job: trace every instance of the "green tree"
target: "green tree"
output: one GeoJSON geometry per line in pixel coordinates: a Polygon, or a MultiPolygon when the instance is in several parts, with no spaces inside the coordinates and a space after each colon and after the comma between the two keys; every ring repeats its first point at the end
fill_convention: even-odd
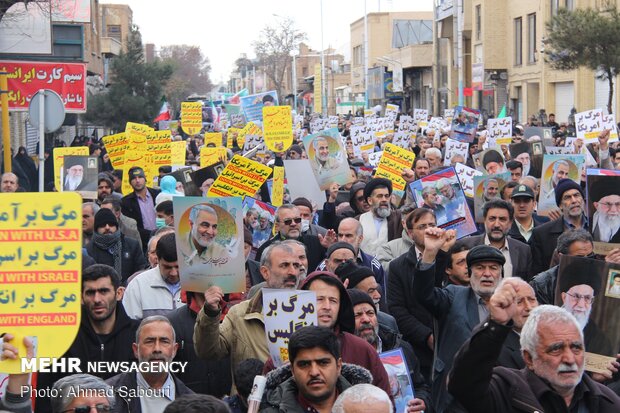
{"type": "Polygon", "coordinates": [[[160,51],[160,56],[164,63],[170,64],[174,69],[173,73],[165,88],[165,93],[171,106],[176,109],[180,109],[180,103],[188,96],[192,94],[207,95],[214,88],[209,75],[211,68],[208,58],[204,57],[199,46],[181,45],[164,46],[160,51]]]}
{"type": "Polygon", "coordinates": [[[259,39],[253,43],[254,48],[258,61],[274,84],[276,88],[280,102],[283,102],[283,92],[286,70],[291,66],[292,58],[290,53],[298,48],[299,43],[306,39],[306,33],[300,31],[295,27],[294,22],[291,18],[284,18],[279,20],[277,26],[265,26],[262,30],[259,39]]]}
{"type": "Polygon", "coordinates": [[[111,128],[117,131],[123,131],[127,122],[133,122],[150,124],[157,114],[160,108],[164,85],[172,74],[173,68],[168,64],[157,61],[150,63],[145,63],[142,43],[140,33],[137,27],[133,27],[129,33],[127,51],[122,53],[112,61],[110,66],[111,72],[111,84],[104,93],[89,97],[88,110],[85,117],[86,121],[111,128]]]}
{"type": "Polygon", "coordinates": [[[620,43],[616,40],[620,38],[620,15],[616,7],[612,6],[603,10],[597,10],[589,8],[570,11],[566,9],[559,9],[557,14],[546,24],[548,38],[545,42],[545,49],[546,61],[555,69],[567,71],[576,69],[580,67],[586,67],[596,72],[597,78],[609,81],[609,94],[607,108],[608,112],[612,114],[612,108],[614,85],[614,79],[617,75],[620,67],[620,43]]]}

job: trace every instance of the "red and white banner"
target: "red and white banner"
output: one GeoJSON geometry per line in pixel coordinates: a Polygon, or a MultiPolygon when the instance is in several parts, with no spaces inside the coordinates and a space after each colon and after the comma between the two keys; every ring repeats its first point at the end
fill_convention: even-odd
{"type": "Polygon", "coordinates": [[[80,63],[9,61],[0,61],[0,71],[8,72],[8,91],[9,109],[15,111],[27,111],[30,100],[40,89],[52,89],[61,96],[67,113],[86,113],[86,64],[80,63]]]}

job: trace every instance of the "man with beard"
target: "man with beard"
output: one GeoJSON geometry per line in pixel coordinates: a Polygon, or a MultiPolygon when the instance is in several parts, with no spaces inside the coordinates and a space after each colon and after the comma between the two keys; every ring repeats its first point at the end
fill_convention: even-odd
{"type": "Polygon", "coordinates": [[[96,189],[94,183],[84,181],[84,174],[85,168],[81,159],[77,159],[72,157],[66,157],[63,167],[65,171],[65,176],[63,188],[64,191],[95,191],[96,189]]]}
{"type": "Polygon", "coordinates": [[[439,225],[459,219],[465,216],[465,208],[467,208],[465,198],[459,193],[458,195],[452,183],[446,178],[440,178],[436,184],[436,189],[440,192],[444,199],[442,203],[446,211],[446,222],[441,222],[438,217],[437,221],[439,225]]]}
{"type": "Polygon", "coordinates": [[[408,403],[409,407],[406,411],[410,412],[423,411],[430,405],[430,395],[429,388],[420,372],[420,368],[418,360],[410,344],[402,339],[402,335],[379,322],[373,300],[367,293],[357,289],[349,289],[347,291],[351,300],[355,317],[355,335],[367,341],[379,353],[385,352],[398,348],[402,348],[403,352],[409,371],[412,384],[415,391],[416,397],[408,403]]]}
{"type": "Polygon", "coordinates": [[[392,210],[390,202],[392,191],[392,184],[390,180],[383,178],[374,178],[367,183],[364,189],[364,196],[370,206],[370,211],[364,213],[359,216],[359,220],[363,228],[364,239],[362,240],[361,247],[365,252],[374,256],[381,248],[381,246],[392,240],[400,237],[403,229],[399,210],[392,210]]]}
{"type": "Polygon", "coordinates": [[[315,150],[315,165],[312,165],[318,174],[326,173],[332,171],[336,169],[340,166],[340,162],[334,157],[330,157],[329,148],[329,143],[326,137],[318,136],[312,143],[315,150]]]}
{"type": "Polygon", "coordinates": [[[216,240],[218,232],[218,217],[215,209],[208,205],[203,204],[199,204],[192,207],[189,214],[190,233],[189,242],[189,253],[183,251],[183,257],[186,265],[191,266],[203,264],[210,264],[214,266],[223,265],[229,261],[230,255],[226,249],[220,244],[216,240]]]}
{"type": "Polygon", "coordinates": [[[111,178],[106,173],[101,173],[98,178],[97,195],[97,202],[100,206],[102,204],[104,199],[108,197],[118,198],[119,202],[122,197],[121,195],[113,191],[113,182],[111,178]]]}
{"type": "Polygon", "coordinates": [[[569,177],[570,165],[568,160],[559,160],[553,163],[552,171],[553,171],[551,179],[546,184],[546,192],[541,193],[541,198],[539,202],[539,209],[543,210],[554,207],[553,202],[555,198],[556,189],[560,181],[566,179],[570,179],[569,177]]]}
{"type": "Polygon", "coordinates": [[[476,329],[472,337],[460,350],[456,357],[449,381],[450,393],[471,412],[515,412],[520,411],[569,412],[586,411],[604,413],[617,412],[620,405],[620,399],[613,391],[594,381],[584,372],[585,360],[585,351],[582,333],[574,317],[561,308],[546,305],[540,306],[532,311],[521,333],[520,341],[526,369],[519,370],[496,367],[496,358],[505,338],[512,328],[510,323],[516,310],[515,294],[519,287],[510,285],[509,279],[490,301],[490,319],[476,329]]]}
{"type": "Polygon", "coordinates": [[[531,159],[530,155],[528,151],[525,151],[520,153],[513,159],[521,163],[522,167],[522,176],[526,176],[529,174],[531,165],[531,159]]]}
{"type": "Polygon", "coordinates": [[[447,222],[446,219],[446,211],[439,201],[438,197],[437,190],[433,185],[428,185],[423,188],[422,193],[423,205],[420,207],[432,210],[435,214],[437,220],[443,223],[447,222]]]}
{"type": "Polygon", "coordinates": [[[562,307],[574,316],[583,332],[586,347],[589,352],[606,355],[615,354],[610,341],[603,331],[590,318],[593,302],[600,291],[600,275],[591,273],[590,259],[579,259],[570,264],[569,273],[564,274],[558,279],[560,296],[562,307]]]}
{"type": "Polygon", "coordinates": [[[414,267],[413,288],[416,297],[438,321],[438,339],[435,344],[434,375],[432,387],[433,400],[436,411],[441,413],[447,411],[464,411],[447,391],[446,379],[451,367],[454,356],[461,345],[470,338],[474,327],[487,318],[489,301],[502,277],[505,257],[496,247],[478,244],[469,251],[466,258],[470,277],[470,287],[452,285],[442,288],[434,287],[437,254],[449,237],[453,236],[454,230],[448,231],[434,227],[425,229],[424,240],[424,251],[421,258],[414,267]]]}
{"type": "Polygon", "coordinates": [[[106,208],[101,208],[94,217],[94,232],[90,243],[86,247],[89,256],[93,258],[98,264],[105,264],[114,268],[121,276],[123,285],[126,285],[128,278],[137,271],[146,267],[146,261],[144,255],[138,241],[124,236],[119,229],[119,225],[113,212],[106,208]]]}
{"type": "Polygon", "coordinates": [[[137,275],[128,285],[123,299],[123,303],[128,314],[131,318],[140,319],[153,315],[164,315],[179,307],[184,305],[181,301],[180,292],[181,288],[176,246],[174,233],[167,233],[157,241],[156,250],[158,266],[137,275]]]}
{"type": "Polygon", "coordinates": [[[178,349],[175,332],[173,327],[168,319],[162,316],[150,316],[141,321],[136,333],[136,340],[132,346],[134,354],[141,366],[150,365],[150,372],[130,372],[118,374],[106,381],[113,387],[116,400],[116,412],[123,413],[163,413],[167,405],[179,397],[193,392],[188,388],[177,378],[165,369],[174,358],[178,349]],[[138,397],[132,396],[132,392],[143,392],[144,396],[138,397]]]}
{"type": "Polygon", "coordinates": [[[592,218],[593,237],[595,241],[616,243],[620,243],[620,194],[620,190],[614,187],[615,183],[617,186],[617,180],[610,177],[597,177],[598,179],[589,190],[588,194],[593,202],[595,211],[592,218]]]}
{"type": "MultiPolygon", "coordinates": [[[[231,308],[220,323],[222,312],[221,304],[224,294],[221,288],[217,286],[213,286],[205,291],[205,304],[198,314],[194,330],[194,342],[196,353],[202,360],[217,360],[230,356],[231,360],[231,366],[235,366],[243,360],[250,358],[258,359],[264,362],[268,359],[269,353],[265,337],[265,327],[262,313],[263,303],[262,289],[258,291],[252,298],[241,302],[231,308]]],[[[276,243],[267,247],[261,257],[260,266],[260,272],[266,283],[266,288],[283,289],[297,289],[299,282],[299,274],[300,264],[299,255],[291,246],[284,243],[276,243]]]]}
{"type": "Polygon", "coordinates": [[[157,229],[156,222],[155,200],[160,191],[146,186],[145,171],[139,167],[133,167],[128,170],[129,182],[134,191],[122,197],[122,210],[123,214],[136,220],[138,229],[141,235],[142,245],[147,245],[151,232],[157,229]]]}
{"type": "Polygon", "coordinates": [[[514,207],[509,203],[500,199],[495,199],[484,204],[483,211],[485,234],[467,237],[462,239],[461,242],[470,249],[477,245],[489,245],[494,247],[501,251],[504,256],[506,261],[503,267],[504,271],[504,276],[508,278],[513,276],[522,278],[528,280],[532,277],[532,258],[531,251],[528,245],[507,236],[514,219],[514,207]]]}
{"type": "Polygon", "coordinates": [[[484,188],[483,197],[483,201],[486,202],[494,199],[498,199],[499,188],[499,184],[497,179],[491,178],[484,181],[483,190],[484,188]]]}
{"type": "Polygon", "coordinates": [[[120,199],[112,196],[108,196],[101,201],[101,208],[110,209],[114,214],[119,224],[119,229],[122,234],[137,241],[142,249],[141,238],[138,230],[136,221],[122,214],[122,209],[120,199]]]}

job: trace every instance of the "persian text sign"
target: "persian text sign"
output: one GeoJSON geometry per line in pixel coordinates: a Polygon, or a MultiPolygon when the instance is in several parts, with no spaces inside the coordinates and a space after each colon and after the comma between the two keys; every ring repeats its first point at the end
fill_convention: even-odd
{"type": "Polygon", "coordinates": [[[375,177],[381,177],[389,179],[393,184],[393,189],[402,195],[405,189],[406,183],[401,175],[404,168],[411,168],[415,159],[415,155],[414,153],[390,143],[386,143],[383,149],[383,153],[376,171],[375,177]]]}
{"type": "Polygon", "coordinates": [[[67,113],[86,113],[86,64],[80,63],[64,63],[13,61],[1,61],[0,70],[8,73],[8,95],[9,109],[17,111],[27,111],[32,97],[41,89],[50,89],[58,93],[61,97],[67,113]]]}
{"type": "Polygon", "coordinates": [[[235,155],[209,189],[208,196],[253,196],[267,179],[271,173],[271,168],[241,156],[235,155]]]}
{"type": "Polygon", "coordinates": [[[193,135],[199,133],[202,128],[202,102],[181,102],[181,126],[184,132],[189,135],[193,135]]]}
{"type": "Polygon", "coordinates": [[[272,151],[281,152],[286,150],[291,146],[293,142],[292,119],[290,106],[267,106],[263,108],[264,141],[267,148],[272,151]]]}
{"type": "MultiPolygon", "coordinates": [[[[12,333],[16,336],[15,342],[22,342],[24,336],[36,336],[39,344],[37,357],[61,357],[73,342],[79,328],[81,316],[81,270],[82,242],[81,197],[76,193],[22,193],[0,194],[0,283],[2,287],[0,294],[0,330],[12,333]]],[[[20,360],[0,361],[0,371],[10,373],[20,372],[20,360]]]]}

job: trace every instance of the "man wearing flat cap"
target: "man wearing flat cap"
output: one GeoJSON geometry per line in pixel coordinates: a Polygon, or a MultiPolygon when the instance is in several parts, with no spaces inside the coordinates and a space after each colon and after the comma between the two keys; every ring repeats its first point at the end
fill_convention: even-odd
{"type": "Polygon", "coordinates": [[[434,379],[432,385],[432,395],[436,411],[463,411],[447,391],[446,378],[451,368],[453,358],[463,343],[471,337],[474,327],[487,318],[489,301],[503,276],[503,266],[506,260],[502,252],[494,247],[486,245],[477,245],[468,252],[466,258],[470,280],[470,286],[449,285],[444,288],[434,287],[437,254],[441,248],[452,243],[455,237],[455,231],[434,227],[425,229],[424,240],[425,247],[421,258],[412,269],[413,275],[413,290],[416,297],[422,304],[438,321],[438,331],[434,336],[439,338],[435,341],[434,379]]]}
{"type": "Polygon", "coordinates": [[[122,213],[127,216],[136,220],[138,229],[140,234],[143,247],[147,245],[151,232],[157,229],[156,224],[156,219],[155,200],[160,191],[146,186],[146,179],[144,171],[141,167],[131,167],[128,172],[128,178],[133,191],[122,198],[121,204],[122,206],[122,213]]]}
{"type": "Polygon", "coordinates": [[[595,211],[592,217],[592,232],[594,241],[620,243],[620,187],[618,187],[620,182],[616,177],[610,176],[599,176],[589,189],[589,196],[593,204],[595,211]]]}
{"type": "Polygon", "coordinates": [[[372,178],[366,185],[364,189],[364,196],[370,206],[370,210],[360,215],[359,220],[362,225],[364,237],[360,246],[362,250],[371,255],[376,256],[382,245],[394,239],[400,238],[403,230],[400,211],[393,209],[391,205],[392,184],[390,180],[383,178],[372,178]]]}

